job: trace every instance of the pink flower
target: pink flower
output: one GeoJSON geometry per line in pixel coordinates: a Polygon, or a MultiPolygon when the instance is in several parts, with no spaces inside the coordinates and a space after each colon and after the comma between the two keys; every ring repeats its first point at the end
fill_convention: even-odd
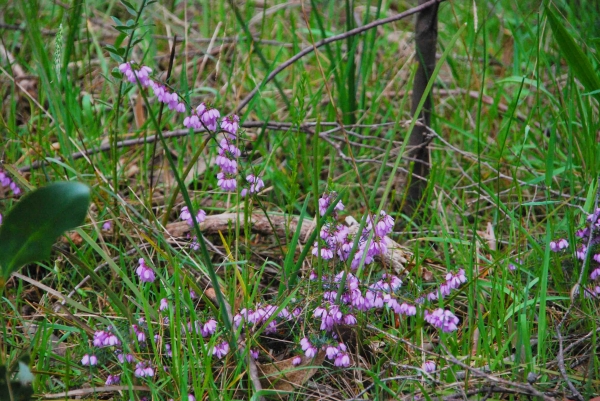
{"type": "Polygon", "coordinates": [[[211,319],[205,323],[202,327],[201,330],[201,334],[203,337],[207,337],[215,333],[217,325],[217,324],[216,320],[212,319],[211,319]]]}
{"type": "Polygon", "coordinates": [[[117,358],[121,364],[126,362],[131,363],[135,361],[135,357],[131,354],[124,354],[121,353],[117,354],[117,358]]]}
{"type": "MultiPolygon", "coordinates": [[[[329,244],[325,243],[321,245],[320,252],[321,259],[328,260],[333,258],[333,250],[329,248],[329,244]]],[[[319,255],[319,244],[316,240],[313,245],[312,255],[317,256],[319,255]]]]}
{"type": "Polygon", "coordinates": [[[250,185],[249,189],[243,189],[241,194],[243,198],[245,196],[249,193],[251,194],[258,193],[265,186],[264,182],[261,178],[257,177],[252,174],[251,174],[246,177],[246,179],[250,184],[250,185]]]}
{"type": "Polygon", "coordinates": [[[312,346],[311,346],[305,350],[305,356],[308,358],[312,358],[317,355],[318,350],[317,349],[316,347],[312,346]]]}
{"type": "Polygon", "coordinates": [[[139,326],[135,325],[132,325],[132,328],[135,335],[139,343],[140,342],[144,342],[146,339],[146,335],[139,326]]]}
{"type": "Polygon", "coordinates": [[[425,320],[432,325],[440,329],[444,332],[451,332],[457,330],[458,328],[459,319],[450,311],[439,308],[430,313],[431,312],[425,311],[425,320]]]}
{"type": "Polygon", "coordinates": [[[218,183],[219,187],[225,191],[233,191],[236,189],[237,185],[235,175],[233,175],[229,173],[219,172],[217,175],[218,183]]]}
{"type": "Polygon", "coordinates": [[[142,282],[152,282],[156,279],[155,274],[153,270],[147,266],[144,259],[140,257],[139,261],[139,265],[137,269],[136,268],[136,272],[142,282]]]}
{"type": "Polygon", "coordinates": [[[345,314],[343,318],[344,324],[349,325],[355,325],[357,322],[357,320],[353,314],[345,314]]]}
{"type": "MultiPolygon", "coordinates": [[[[330,194],[323,194],[321,198],[320,198],[318,202],[319,204],[319,212],[321,216],[324,216],[331,202],[330,194]]],[[[337,204],[333,212],[335,218],[335,212],[344,210],[344,206],[341,201],[337,203],[337,204]]],[[[332,193],[334,196],[335,197],[335,193],[332,193]]]]}
{"type": "Polygon", "coordinates": [[[197,129],[201,129],[202,127],[199,119],[197,115],[193,115],[186,117],[183,122],[183,125],[187,128],[197,129]]]}
{"type": "Polygon", "coordinates": [[[427,360],[429,361],[424,362],[422,366],[422,370],[427,373],[432,373],[436,370],[436,366],[435,362],[431,361],[427,360]]]}
{"type": "Polygon", "coordinates": [[[296,356],[292,361],[292,365],[295,366],[297,366],[301,364],[302,363],[302,359],[301,356],[296,356]]]}
{"type": "Polygon", "coordinates": [[[150,364],[150,362],[145,361],[141,361],[136,364],[136,369],[135,367],[134,375],[137,377],[150,377],[154,376],[154,369],[150,364]]]}
{"type": "Polygon", "coordinates": [[[112,223],[109,219],[109,221],[104,222],[102,226],[102,230],[106,231],[110,231],[112,228],[112,223]]]}
{"type": "Polygon", "coordinates": [[[238,116],[234,114],[234,115],[227,117],[223,118],[221,124],[221,128],[225,131],[230,134],[230,139],[235,139],[236,137],[237,132],[239,128],[239,122],[240,120],[238,116]]]}
{"type": "Polygon", "coordinates": [[[98,361],[96,356],[94,355],[85,354],[82,359],[80,363],[84,366],[93,366],[97,365],[98,361]]]}
{"type": "Polygon", "coordinates": [[[341,367],[346,367],[350,366],[351,363],[349,355],[345,352],[339,352],[334,362],[334,366],[341,367]]]}
{"type": "Polygon", "coordinates": [[[202,122],[203,122],[209,130],[214,131],[217,129],[217,121],[220,117],[220,113],[217,109],[211,108],[207,108],[202,114],[198,113],[202,122]]]}
{"type": "Polygon", "coordinates": [[[217,357],[218,359],[222,359],[229,351],[229,344],[226,342],[222,342],[221,344],[217,345],[213,348],[213,355],[217,357]]]}
{"type": "Polygon", "coordinates": [[[329,360],[333,360],[338,354],[341,351],[337,348],[339,347],[329,346],[327,346],[326,351],[326,355],[329,360]]]}
{"type": "Polygon", "coordinates": [[[149,67],[143,66],[138,70],[133,69],[130,62],[120,64],[119,70],[123,73],[125,77],[130,83],[137,84],[137,80],[139,79],[141,86],[145,88],[145,87],[150,86],[152,81],[150,80],[149,75],[153,71],[149,67]]]}
{"type": "Polygon", "coordinates": [[[250,357],[251,355],[252,359],[257,360],[259,356],[259,351],[257,350],[252,350],[251,348],[250,353],[250,357]]]}
{"type": "Polygon", "coordinates": [[[600,278],[600,266],[598,267],[597,267],[591,272],[590,277],[591,280],[595,280],[599,278],[600,278]]]}
{"type": "Polygon", "coordinates": [[[109,375],[106,380],[105,385],[109,386],[112,385],[118,385],[120,382],[120,374],[118,375],[109,375]]]}
{"type": "Polygon", "coordinates": [[[169,309],[169,306],[167,298],[162,298],[160,301],[160,303],[159,310],[162,311],[169,309]]]}
{"type": "Polygon", "coordinates": [[[389,215],[388,215],[382,210],[380,213],[379,221],[377,223],[374,230],[376,236],[384,237],[393,231],[394,223],[394,219],[389,215]]]}
{"type": "Polygon", "coordinates": [[[398,313],[408,316],[412,316],[416,315],[416,307],[405,302],[400,305],[400,312],[398,313]]]}
{"type": "Polygon", "coordinates": [[[565,239],[560,239],[557,241],[551,241],[549,244],[550,250],[554,252],[558,252],[568,248],[569,244],[567,240],[565,239]]]}

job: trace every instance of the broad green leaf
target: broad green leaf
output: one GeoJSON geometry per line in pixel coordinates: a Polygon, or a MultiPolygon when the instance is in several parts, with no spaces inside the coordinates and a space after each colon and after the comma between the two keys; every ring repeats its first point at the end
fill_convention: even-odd
{"type": "Polygon", "coordinates": [[[33,191],[24,196],[5,217],[4,221],[0,229],[0,267],[4,280],[8,279],[10,274],[25,264],[46,259],[50,256],[51,246],[63,232],[77,227],[84,221],[90,201],[90,188],[83,184],[72,182],[58,182],[33,191]]]}
{"type": "Polygon", "coordinates": [[[590,61],[581,48],[575,41],[549,6],[546,6],[546,13],[553,32],[553,35],[559,46],[569,66],[572,70],[576,78],[578,79],[588,92],[593,92],[596,99],[600,102],[600,92],[595,92],[600,90],[600,78],[596,73],[590,61]]]}

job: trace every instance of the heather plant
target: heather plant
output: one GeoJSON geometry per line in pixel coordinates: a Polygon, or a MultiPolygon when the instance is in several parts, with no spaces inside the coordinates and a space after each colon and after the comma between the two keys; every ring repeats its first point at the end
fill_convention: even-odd
{"type": "Polygon", "coordinates": [[[600,210],[598,206],[598,80],[595,41],[580,37],[597,14],[591,2],[533,5],[502,0],[487,6],[429,0],[408,11],[405,4],[360,1],[288,3],[238,2],[75,2],[72,7],[29,0],[6,7],[0,49],[3,103],[0,122],[9,139],[0,151],[0,258],[4,290],[0,305],[0,390],[24,386],[44,399],[76,398],[130,400],[287,399],[590,399],[598,395],[598,304],[600,296],[600,210]],[[414,53],[411,16],[433,5],[438,6],[437,57],[423,89],[432,102],[410,100],[419,55],[414,53]],[[58,180],[85,182],[91,206],[87,212],[64,191],[42,194],[58,180]],[[416,127],[422,131],[429,166],[419,166],[407,138],[416,127]],[[407,194],[416,180],[424,183],[420,202],[407,194]],[[24,236],[40,239],[41,245],[22,246],[24,236]],[[432,115],[423,125],[422,112],[432,115]]]}

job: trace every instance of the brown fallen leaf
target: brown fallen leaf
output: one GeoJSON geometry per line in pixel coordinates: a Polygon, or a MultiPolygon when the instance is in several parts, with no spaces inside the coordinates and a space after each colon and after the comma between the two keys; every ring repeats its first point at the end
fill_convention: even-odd
{"type": "Polygon", "coordinates": [[[293,366],[292,362],[295,357],[276,362],[262,364],[257,362],[257,367],[261,375],[260,381],[263,388],[269,388],[284,392],[292,391],[297,387],[301,386],[312,377],[323,362],[325,358],[325,351],[320,350],[314,358],[307,358],[303,355],[301,364],[297,366],[293,366]]]}

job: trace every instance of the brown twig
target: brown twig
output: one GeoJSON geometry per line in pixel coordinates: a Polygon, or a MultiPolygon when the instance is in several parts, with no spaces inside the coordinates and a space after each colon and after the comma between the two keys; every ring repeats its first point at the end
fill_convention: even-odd
{"type": "Polygon", "coordinates": [[[126,385],[119,385],[117,386],[108,386],[94,387],[72,390],[60,393],[54,393],[44,394],[42,398],[53,399],[58,399],[60,398],[65,399],[71,397],[75,397],[84,396],[89,394],[104,393],[116,393],[116,392],[132,390],[139,391],[152,391],[148,386],[136,385],[132,386],[126,385]]]}
{"type": "MultiPolygon", "coordinates": [[[[276,122],[250,121],[240,124],[244,128],[261,128],[285,131],[297,127],[293,123],[276,122]]],[[[121,148],[153,143],[160,139],[155,135],[131,139],[123,140],[116,143],[116,148],[121,148]]],[[[91,155],[107,151],[111,149],[111,145],[107,143],[98,147],[89,149],[82,152],[75,152],[69,156],[69,160],[76,160],[91,155]]],[[[198,134],[207,132],[204,128],[194,130],[184,129],[170,131],[163,133],[165,139],[169,138],[184,137],[193,134],[198,134]]],[[[50,164],[44,161],[35,161],[31,165],[20,167],[19,172],[24,173],[50,164]]],[[[314,133],[311,128],[315,127],[318,123],[305,123],[300,126],[299,129],[310,134],[314,133]]],[[[382,123],[384,124],[366,125],[364,124],[351,126],[350,128],[354,127],[359,128],[373,128],[391,125],[394,123],[382,123]]],[[[324,122],[319,124],[323,127],[333,126],[339,128],[338,122],[324,122]]],[[[364,138],[376,138],[371,136],[357,136],[364,138]]],[[[65,158],[56,158],[61,162],[65,158]]],[[[386,139],[380,138],[381,140],[386,141],[386,139]]]]}
{"type": "MultiPolygon", "coordinates": [[[[273,214],[267,219],[264,214],[254,213],[247,220],[252,225],[248,228],[253,232],[265,235],[276,235],[280,237],[285,238],[288,233],[296,231],[300,218],[296,216],[277,215],[273,214]]],[[[199,225],[204,234],[216,234],[229,231],[232,226],[232,222],[240,224],[240,231],[243,231],[246,220],[242,216],[236,213],[225,213],[216,215],[209,215],[204,222],[199,225]]],[[[378,256],[382,262],[393,268],[395,272],[400,273],[404,272],[405,267],[411,256],[410,252],[396,242],[386,236],[386,244],[388,249],[385,255],[378,256]]],[[[187,222],[175,222],[167,225],[166,229],[170,236],[174,238],[181,238],[191,231],[187,222]]],[[[300,240],[304,243],[316,225],[313,220],[305,218],[300,229],[300,240]]]]}

